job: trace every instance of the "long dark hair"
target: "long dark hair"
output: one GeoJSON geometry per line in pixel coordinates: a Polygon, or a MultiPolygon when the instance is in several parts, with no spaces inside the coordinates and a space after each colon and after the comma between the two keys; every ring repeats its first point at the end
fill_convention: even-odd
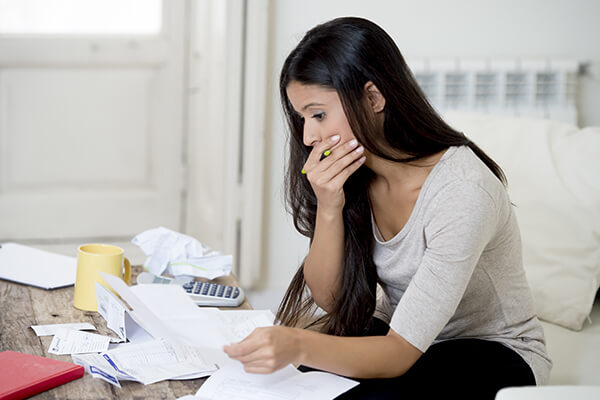
{"type": "MultiPolygon", "coordinates": [[[[336,90],[353,133],[366,150],[380,157],[398,162],[412,162],[437,153],[451,146],[468,145],[473,151],[504,184],[507,180],[499,166],[462,133],[455,130],[445,123],[427,100],[391,37],[376,24],[362,18],[346,17],[332,20],[310,29],[285,61],[280,76],[280,92],[283,109],[290,132],[289,141],[290,150],[285,179],[286,203],[298,231],[312,240],[315,227],[317,199],[306,177],[299,173],[312,148],[303,144],[303,120],[295,113],[287,95],[287,87],[293,81],[303,84],[312,84],[336,90]],[[365,83],[372,81],[385,99],[383,131],[376,121],[365,92],[365,83]]],[[[343,213],[345,236],[342,280],[330,312],[319,319],[322,331],[337,335],[360,335],[368,329],[375,308],[377,276],[373,258],[374,241],[372,231],[368,186],[375,174],[363,164],[344,184],[345,202],[343,213]]],[[[315,307],[305,283],[302,264],[293,279],[279,307],[277,318],[282,324],[296,326],[313,316],[315,307]]]]}

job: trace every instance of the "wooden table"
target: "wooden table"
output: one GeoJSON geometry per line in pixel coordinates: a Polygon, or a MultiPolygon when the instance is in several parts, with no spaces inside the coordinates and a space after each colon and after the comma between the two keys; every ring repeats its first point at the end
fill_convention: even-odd
{"type": "MultiPolygon", "coordinates": [[[[71,358],[68,354],[63,356],[46,353],[53,336],[37,337],[30,326],[35,325],[81,322],[88,322],[95,326],[98,334],[116,335],[106,327],[106,322],[99,313],[82,311],[73,307],[73,286],[61,289],[47,290],[0,280],[0,351],[11,350],[71,362],[71,358]]],[[[99,379],[95,379],[86,373],[83,377],[34,396],[35,399],[175,399],[182,396],[195,393],[205,380],[201,379],[182,381],[164,381],[145,386],[139,382],[121,381],[121,389],[99,379]]],[[[228,285],[237,285],[236,278],[229,276],[216,279],[215,282],[228,285]]],[[[238,309],[252,309],[246,299],[238,309]]],[[[135,276],[141,271],[141,267],[133,267],[135,276]]]]}

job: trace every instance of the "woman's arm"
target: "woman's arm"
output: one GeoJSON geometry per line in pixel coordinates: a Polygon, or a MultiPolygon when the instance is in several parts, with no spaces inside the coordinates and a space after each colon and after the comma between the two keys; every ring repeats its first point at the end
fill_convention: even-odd
{"type": "Polygon", "coordinates": [[[341,211],[330,213],[320,210],[318,206],[317,211],[315,230],[310,249],[304,261],[304,277],[316,304],[324,310],[329,312],[339,289],[342,273],[344,241],[344,226],[341,211]]]}
{"type": "Polygon", "coordinates": [[[271,373],[290,363],[295,363],[353,378],[387,378],[403,375],[418,359],[423,353],[392,330],[385,336],[355,337],[341,337],[295,328],[277,326],[266,328],[258,328],[242,342],[225,347],[225,351],[229,356],[242,362],[246,371],[253,373],[271,373]]]}
{"type": "Polygon", "coordinates": [[[304,263],[304,276],[316,304],[326,311],[330,310],[339,289],[343,265],[344,237],[343,209],[345,202],[343,187],[347,178],[359,168],[364,162],[363,152],[355,140],[340,144],[331,150],[328,158],[320,159],[323,152],[336,144],[339,139],[337,135],[314,147],[304,167],[307,177],[317,197],[317,210],[314,234],[310,249],[304,263]]]}

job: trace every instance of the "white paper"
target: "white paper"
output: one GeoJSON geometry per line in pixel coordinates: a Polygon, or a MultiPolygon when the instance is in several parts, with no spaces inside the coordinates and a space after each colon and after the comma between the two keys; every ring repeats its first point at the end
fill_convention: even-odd
{"type": "Polygon", "coordinates": [[[35,325],[29,326],[33,329],[37,336],[48,336],[55,335],[57,331],[62,329],[75,330],[97,330],[92,324],[85,322],[87,323],[75,323],[55,324],[39,325],[35,325]]]}
{"type": "Polygon", "coordinates": [[[48,350],[48,353],[60,355],[68,354],[89,353],[94,353],[106,351],[110,342],[110,337],[74,330],[63,329],[58,331],[53,338],[48,350]]]}
{"type": "Polygon", "coordinates": [[[230,343],[222,332],[224,323],[217,308],[201,308],[195,305],[191,299],[179,285],[137,285],[133,287],[128,287],[119,279],[104,274],[102,275],[113,288],[134,309],[134,314],[146,330],[156,338],[168,338],[175,342],[180,341],[186,344],[222,350],[223,346],[230,343]]]}
{"type": "Polygon", "coordinates": [[[232,255],[224,255],[207,247],[194,238],[165,228],[159,227],[142,232],[132,239],[132,243],[136,244],[148,257],[145,264],[146,268],[156,276],[166,272],[178,277],[182,275],[200,277],[211,279],[228,275],[231,271],[233,260],[232,255]]]}
{"type": "Polygon", "coordinates": [[[244,322],[250,319],[254,319],[261,315],[273,325],[275,321],[275,316],[272,311],[267,309],[261,310],[241,310],[235,309],[233,310],[220,310],[222,317],[224,321],[231,324],[235,324],[244,322]]]}
{"type": "MultiPolygon", "coordinates": [[[[256,327],[272,325],[274,317],[269,310],[257,310],[221,311],[216,308],[198,308],[179,285],[139,285],[129,288],[120,278],[101,273],[105,280],[133,310],[129,310],[125,304],[120,305],[125,308],[125,334],[129,340],[134,332],[126,322],[143,328],[140,342],[123,344],[104,352],[101,359],[92,355],[73,356],[73,361],[86,367],[86,371],[96,377],[116,385],[119,380],[134,380],[145,384],[149,384],[167,379],[193,379],[209,375],[231,361],[223,351],[223,345],[242,339],[256,327]],[[146,331],[153,335],[152,339],[147,336],[146,331]]],[[[116,298],[111,292],[99,287],[99,311],[110,320],[109,311],[110,296],[116,298]]]]}
{"type": "Polygon", "coordinates": [[[109,289],[105,288],[102,284],[95,282],[95,286],[98,312],[105,319],[108,328],[114,331],[122,341],[126,339],[125,324],[125,315],[127,308],[109,289]]]}
{"type": "Polygon", "coordinates": [[[272,320],[263,313],[258,313],[240,322],[227,324],[224,326],[223,333],[226,339],[231,343],[235,343],[241,341],[253,332],[255,328],[272,326],[272,320]]]}
{"type": "Polygon", "coordinates": [[[34,248],[13,243],[4,243],[0,245],[0,278],[16,282],[30,285],[46,289],[52,289],[72,285],[75,283],[76,270],[76,258],[53,253],[34,248]]]}
{"type": "MultiPolygon", "coordinates": [[[[206,312],[194,304],[190,297],[181,286],[177,285],[153,284],[141,284],[130,287],[131,292],[140,300],[160,319],[196,316],[206,312]]],[[[209,313],[216,313],[219,309],[211,308],[209,313]]]]}
{"type": "Polygon", "coordinates": [[[119,373],[128,375],[138,381],[147,384],[186,375],[195,374],[195,376],[207,376],[219,367],[212,363],[205,355],[205,349],[177,344],[163,339],[139,344],[128,344],[102,354],[119,373]]]}
{"type": "Polygon", "coordinates": [[[171,261],[166,271],[167,272],[174,276],[193,276],[210,279],[214,279],[220,277],[230,275],[233,263],[233,255],[219,255],[193,256],[187,257],[185,261],[171,261]]]}
{"type": "Polygon", "coordinates": [[[73,354],[72,356],[73,363],[83,366],[86,372],[95,378],[98,378],[107,382],[120,388],[119,375],[115,370],[101,354],[73,354]]]}
{"type": "MultiPolygon", "coordinates": [[[[133,310],[131,314],[142,328],[156,339],[161,338],[169,338],[177,342],[178,335],[168,326],[162,321],[132,292],[131,288],[126,285],[123,280],[112,275],[100,272],[100,274],[111,287],[133,310]]],[[[168,285],[153,285],[156,286],[170,286],[168,285]]]]}
{"type": "MultiPolygon", "coordinates": [[[[201,308],[195,305],[183,289],[177,285],[168,285],[152,284],[129,287],[120,279],[113,276],[101,273],[107,282],[133,309],[133,313],[139,321],[140,325],[156,338],[168,338],[175,342],[181,341],[186,344],[219,350],[222,354],[223,346],[239,341],[251,333],[254,328],[272,325],[273,315],[270,311],[250,310],[222,311],[216,308],[201,308]]],[[[218,364],[222,359],[215,360],[218,364]]]]}
{"type": "Polygon", "coordinates": [[[317,371],[302,373],[290,365],[272,374],[249,374],[244,371],[241,363],[233,362],[225,366],[208,378],[196,393],[196,398],[208,400],[226,399],[237,400],[295,400],[299,399],[326,400],[332,399],[356,386],[358,382],[329,373],[317,371]]]}
{"type": "Polygon", "coordinates": [[[126,339],[133,343],[141,343],[147,341],[154,340],[154,338],[148,331],[143,328],[143,324],[139,322],[135,314],[131,311],[127,310],[125,317],[125,327],[126,339]]]}

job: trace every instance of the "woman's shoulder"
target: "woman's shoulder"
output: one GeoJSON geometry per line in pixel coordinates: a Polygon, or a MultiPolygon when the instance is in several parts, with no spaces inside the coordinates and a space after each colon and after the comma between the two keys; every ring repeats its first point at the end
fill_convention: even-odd
{"type": "Polygon", "coordinates": [[[455,203],[465,205],[470,202],[489,200],[496,205],[500,202],[504,202],[508,200],[505,186],[468,146],[449,147],[444,156],[438,163],[436,172],[427,191],[430,203],[455,203]]]}

